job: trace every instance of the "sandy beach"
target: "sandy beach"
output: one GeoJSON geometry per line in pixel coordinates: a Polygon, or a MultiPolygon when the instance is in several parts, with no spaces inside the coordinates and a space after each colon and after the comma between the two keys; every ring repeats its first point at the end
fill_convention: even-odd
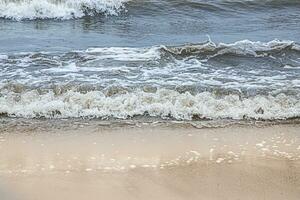
{"type": "Polygon", "coordinates": [[[300,0],[48,0],[0,0],[0,200],[300,200],[300,0]]]}
{"type": "Polygon", "coordinates": [[[75,128],[70,125],[66,127],[61,126],[55,127],[47,126],[43,129],[33,129],[29,126],[18,126],[6,129],[1,129],[0,142],[0,192],[1,200],[38,200],[71,199],[75,200],[84,199],[195,199],[284,199],[294,200],[299,199],[300,193],[300,155],[299,124],[292,124],[270,125],[259,127],[251,125],[234,125],[221,128],[196,128],[191,126],[163,125],[122,126],[114,128],[95,125],[80,125],[75,128]]]}

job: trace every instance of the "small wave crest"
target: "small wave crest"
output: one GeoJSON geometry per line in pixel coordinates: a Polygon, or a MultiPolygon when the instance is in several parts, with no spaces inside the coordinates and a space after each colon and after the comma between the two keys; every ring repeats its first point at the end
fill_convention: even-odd
{"type": "Polygon", "coordinates": [[[266,55],[268,56],[273,53],[277,53],[281,51],[282,52],[288,50],[300,51],[300,46],[293,41],[287,40],[274,40],[267,42],[261,42],[259,41],[255,42],[248,40],[243,40],[232,43],[227,44],[223,43],[216,44],[210,40],[204,43],[198,44],[192,44],[180,46],[172,47],[162,47],[162,50],[170,53],[174,55],[185,57],[196,55],[205,55],[211,57],[221,56],[226,54],[245,55],[257,57],[261,57],[266,55]]]}
{"type": "Polygon", "coordinates": [[[124,7],[124,3],[129,0],[0,0],[0,17],[9,19],[20,20],[27,19],[31,20],[36,19],[65,19],[80,18],[87,15],[92,16],[98,14],[113,15],[117,15],[124,7]]]}

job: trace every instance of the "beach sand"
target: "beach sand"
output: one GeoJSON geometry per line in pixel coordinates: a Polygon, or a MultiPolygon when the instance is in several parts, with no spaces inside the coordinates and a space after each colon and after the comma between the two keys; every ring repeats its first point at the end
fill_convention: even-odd
{"type": "Polygon", "coordinates": [[[68,128],[64,127],[47,128],[41,129],[28,126],[15,126],[11,128],[1,129],[0,138],[0,200],[51,200],[70,199],[74,200],[123,199],[213,199],[231,200],[238,199],[268,199],[272,200],[281,199],[298,200],[300,196],[300,124],[290,124],[270,125],[259,127],[252,125],[236,125],[220,128],[197,128],[190,126],[163,125],[121,126],[114,128],[102,126],[95,124],[68,128]]]}

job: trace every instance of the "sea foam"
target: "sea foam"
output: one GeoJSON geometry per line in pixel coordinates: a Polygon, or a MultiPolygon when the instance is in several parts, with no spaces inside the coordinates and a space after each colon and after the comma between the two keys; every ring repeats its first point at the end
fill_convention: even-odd
{"type": "Polygon", "coordinates": [[[113,118],[127,119],[136,116],[144,116],[159,117],[164,119],[169,118],[173,118],[179,120],[192,120],[196,117],[198,119],[251,119],[283,119],[300,117],[300,104],[299,97],[293,97],[282,94],[274,96],[269,95],[265,96],[258,95],[253,97],[243,98],[234,94],[219,96],[209,92],[204,92],[193,95],[188,92],[182,93],[173,90],[163,89],[159,89],[155,92],[147,92],[139,90],[132,92],[128,92],[116,94],[109,96],[100,91],[92,91],[84,93],[70,91],[60,94],[56,94],[51,91],[47,93],[41,94],[33,90],[19,94],[11,93],[5,96],[0,97],[0,114],[17,117],[34,118],[44,117],[49,118],[64,118],[75,117],[102,118],[102,119],[113,118]]]}

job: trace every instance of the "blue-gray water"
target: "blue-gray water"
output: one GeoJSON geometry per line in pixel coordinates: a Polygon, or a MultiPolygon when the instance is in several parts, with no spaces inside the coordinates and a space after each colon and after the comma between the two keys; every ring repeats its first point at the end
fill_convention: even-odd
{"type": "MultiPolygon", "coordinates": [[[[101,15],[100,10],[100,16],[90,17],[89,15],[79,19],[61,20],[45,19],[14,21],[3,18],[3,14],[0,13],[1,18],[0,25],[1,36],[0,43],[0,51],[3,52],[13,51],[17,52],[24,51],[33,51],[60,50],[64,51],[78,49],[85,49],[91,46],[148,46],[166,44],[172,45],[181,44],[188,42],[199,42],[205,40],[208,33],[215,42],[224,42],[229,43],[241,40],[248,39],[254,41],[269,41],[276,38],[286,40],[293,40],[299,43],[300,37],[300,1],[296,0],[247,0],[235,0],[231,1],[219,0],[132,0],[124,3],[124,8],[120,9],[117,15],[105,17],[101,15]]],[[[6,18],[13,17],[26,17],[30,7],[18,15],[11,13],[6,18]]],[[[36,14],[27,15],[33,17],[39,16],[36,14]]],[[[54,17],[57,15],[49,15],[49,17],[54,17]]]]}
{"type": "Polygon", "coordinates": [[[296,0],[147,0],[106,0],[38,0],[25,1],[19,0],[0,0],[0,113],[5,116],[14,117],[70,117],[129,118],[138,115],[180,119],[224,118],[243,119],[279,119],[296,118],[300,115],[300,1],[296,0]]]}

